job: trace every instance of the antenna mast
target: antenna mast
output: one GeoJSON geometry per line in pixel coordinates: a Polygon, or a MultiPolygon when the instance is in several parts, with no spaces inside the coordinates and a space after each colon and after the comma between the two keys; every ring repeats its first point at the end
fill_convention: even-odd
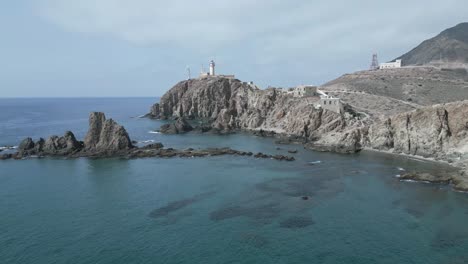
{"type": "Polygon", "coordinates": [[[189,66],[186,67],[188,78],[189,81],[191,78],[191,71],[189,66]]]}
{"type": "Polygon", "coordinates": [[[372,58],[372,62],[370,68],[370,70],[375,70],[379,69],[378,57],[377,54],[373,54],[372,58]]]}

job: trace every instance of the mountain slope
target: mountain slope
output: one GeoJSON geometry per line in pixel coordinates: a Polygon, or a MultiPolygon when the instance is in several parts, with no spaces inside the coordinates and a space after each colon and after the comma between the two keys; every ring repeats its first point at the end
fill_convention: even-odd
{"type": "Polygon", "coordinates": [[[445,30],[438,35],[421,43],[420,45],[407,53],[397,58],[398,59],[402,59],[403,66],[414,65],[441,64],[450,64],[457,63],[468,64],[468,23],[461,23],[454,27],[445,30]]]}

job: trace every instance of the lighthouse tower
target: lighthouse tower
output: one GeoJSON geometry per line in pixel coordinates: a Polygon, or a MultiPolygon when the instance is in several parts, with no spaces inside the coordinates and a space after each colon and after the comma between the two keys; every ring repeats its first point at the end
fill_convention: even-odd
{"type": "Polygon", "coordinates": [[[209,75],[211,76],[215,76],[215,63],[212,59],[210,62],[209,69],[209,75]]]}

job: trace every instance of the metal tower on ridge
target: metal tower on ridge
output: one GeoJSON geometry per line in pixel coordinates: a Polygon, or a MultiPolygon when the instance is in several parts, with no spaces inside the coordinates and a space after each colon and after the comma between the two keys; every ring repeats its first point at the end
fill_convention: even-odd
{"type": "Polygon", "coordinates": [[[192,79],[191,78],[191,70],[189,66],[187,66],[186,69],[188,77],[188,80],[192,79]]]}
{"type": "Polygon", "coordinates": [[[377,54],[373,54],[372,58],[372,62],[370,68],[370,70],[375,70],[379,69],[379,66],[377,54]]]}

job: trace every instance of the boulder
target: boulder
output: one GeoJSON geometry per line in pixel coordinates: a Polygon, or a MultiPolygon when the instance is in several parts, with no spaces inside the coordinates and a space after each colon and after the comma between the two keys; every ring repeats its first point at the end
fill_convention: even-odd
{"type": "Polygon", "coordinates": [[[193,128],[185,118],[177,118],[175,122],[170,124],[166,124],[160,127],[160,132],[166,134],[180,134],[192,131],[194,129],[193,128]]]}
{"type": "Polygon", "coordinates": [[[453,178],[454,174],[449,173],[441,174],[433,174],[422,172],[409,172],[404,174],[403,174],[398,178],[401,180],[409,180],[426,182],[437,183],[446,184],[450,183],[453,178]]]}
{"type": "Polygon", "coordinates": [[[18,152],[23,153],[29,152],[33,150],[35,145],[34,141],[29,137],[23,140],[22,140],[18,148],[18,152]]]}
{"type": "Polygon", "coordinates": [[[45,142],[41,138],[36,144],[36,154],[45,155],[69,155],[81,151],[83,148],[83,143],[76,140],[75,136],[71,131],[67,131],[62,137],[54,136],[49,137],[45,142]]]}
{"type": "Polygon", "coordinates": [[[164,148],[164,145],[163,144],[158,142],[159,143],[154,143],[141,147],[141,149],[160,149],[164,148]]]}
{"type": "Polygon", "coordinates": [[[9,153],[5,154],[0,155],[0,160],[5,160],[13,158],[13,154],[9,153]]]}
{"type": "Polygon", "coordinates": [[[159,103],[155,103],[155,104],[151,106],[150,111],[149,113],[145,115],[145,117],[153,119],[160,119],[161,117],[160,107],[159,103]]]}

